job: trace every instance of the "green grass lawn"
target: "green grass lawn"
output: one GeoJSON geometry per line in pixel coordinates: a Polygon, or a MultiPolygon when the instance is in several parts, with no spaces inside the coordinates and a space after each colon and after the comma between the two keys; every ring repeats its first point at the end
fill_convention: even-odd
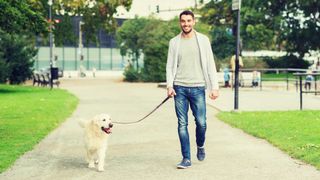
{"type": "Polygon", "coordinates": [[[2,172],[15,162],[14,161],[27,151],[31,150],[36,144],[68,117],[70,116],[75,109],[78,103],[78,99],[73,95],[69,93],[65,90],[44,88],[21,86],[16,86],[0,85],[0,173],[2,172]]]}
{"type": "Polygon", "coordinates": [[[242,112],[238,113],[226,112],[222,112],[218,114],[218,118],[230,124],[235,127],[242,129],[246,132],[254,136],[265,139],[277,147],[286,152],[291,156],[313,165],[319,169],[320,169],[320,111],[286,111],[282,112],[242,112]]]}

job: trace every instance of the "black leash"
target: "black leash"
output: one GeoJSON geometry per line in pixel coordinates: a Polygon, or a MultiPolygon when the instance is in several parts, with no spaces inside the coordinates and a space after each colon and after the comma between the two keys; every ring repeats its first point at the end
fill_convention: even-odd
{"type": "Polygon", "coordinates": [[[113,122],[113,124],[132,124],[140,122],[144,120],[145,119],[154,112],[161,106],[169,99],[171,98],[169,96],[167,97],[155,108],[148,114],[142,118],[136,121],[130,122],[113,122]]]}

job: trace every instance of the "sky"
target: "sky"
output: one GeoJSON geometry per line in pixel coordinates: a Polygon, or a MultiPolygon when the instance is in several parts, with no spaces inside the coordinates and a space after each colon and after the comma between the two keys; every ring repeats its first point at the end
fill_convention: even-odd
{"type": "MultiPolygon", "coordinates": [[[[133,2],[130,11],[128,12],[123,8],[119,8],[116,17],[127,18],[133,18],[136,14],[140,17],[145,17],[155,13],[155,17],[157,17],[164,20],[169,20],[179,15],[182,10],[190,8],[195,6],[195,0],[133,0],[133,2]],[[156,6],[159,5],[160,14],[156,13],[156,6]],[[173,11],[173,10],[177,10],[178,11],[173,11]]],[[[211,0],[206,0],[203,2],[207,2],[211,0]]]]}

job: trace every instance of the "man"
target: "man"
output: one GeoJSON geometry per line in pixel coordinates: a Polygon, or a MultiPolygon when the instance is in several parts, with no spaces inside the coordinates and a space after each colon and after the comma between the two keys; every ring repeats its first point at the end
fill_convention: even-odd
{"type": "MultiPolygon", "coordinates": [[[[233,55],[230,60],[230,64],[232,72],[232,82],[231,80],[232,87],[234,87],[235,77],[235,71],[236,65],[235,60],[236,62],[236,55],[233,55]]],[[[242,69],[244,65],[242,60],[241,53],[239,56],[239,86],[243,85],[243,76],[240,70],[241,67],[242,69]]]]}
{"type": "MultiPolygon", "coordinates": [[[[312,75],[310,74],[308,74],[305,79],[305,90],[310,91],[311,87],[311,84],[314,79],[312,75]]],[[[307,73],[312,73],[312,71],[308,70],[307,73]]]]}
{"type": "MultiPolygon", "coordinates": [[[[235,65],[236,55],[233,55],[230,60],[230,65],[233,72],[235,71],[235,65]]],[[[243,64],[243,62],[240,54],[239,57],[239,66],[241,69],[244,65],[243,64]]]]}
{"type": "Polygon", "coordinates": [[[195,24],[194,14],[190,11],[183,11],[180,15],[180,25],[182,32],[178,35],[170,40],[168,54],[166,69],[167,87],[167,95],[174,98],[176,115],[178,119],[178,131],[183,159],[177,166],[178,169],[184,169],[191,166],[190,146],[188,128],[188,114],[189,104],[195,118],[196,128],[197,158],[202,162],[205,158],[205,151],[204,147],[206,128],[206,111],[205,88],[209,89],[209,97],[214,100],[219,96],[218,89],[219,89],[216,69],[210,42],[208,38],[204,35],[195,31],[193,28],[195,24]]]}

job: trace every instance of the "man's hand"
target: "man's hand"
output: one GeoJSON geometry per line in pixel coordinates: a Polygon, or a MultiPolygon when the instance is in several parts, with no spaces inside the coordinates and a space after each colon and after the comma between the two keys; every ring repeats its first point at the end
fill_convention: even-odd
{"type": "Polygon", "coordinates": [[[172,87],[168,87],[167,90],[167,95],[170,97],[172,97],[176,95],[175,91],[172,87]]]}
{"type": "Polygon", "coordinates": [[[209,94],[210,99],[215,100],[217,97],[218,99],[219,93],[219,91],[217,90],[212,90],[209,94]]]}

